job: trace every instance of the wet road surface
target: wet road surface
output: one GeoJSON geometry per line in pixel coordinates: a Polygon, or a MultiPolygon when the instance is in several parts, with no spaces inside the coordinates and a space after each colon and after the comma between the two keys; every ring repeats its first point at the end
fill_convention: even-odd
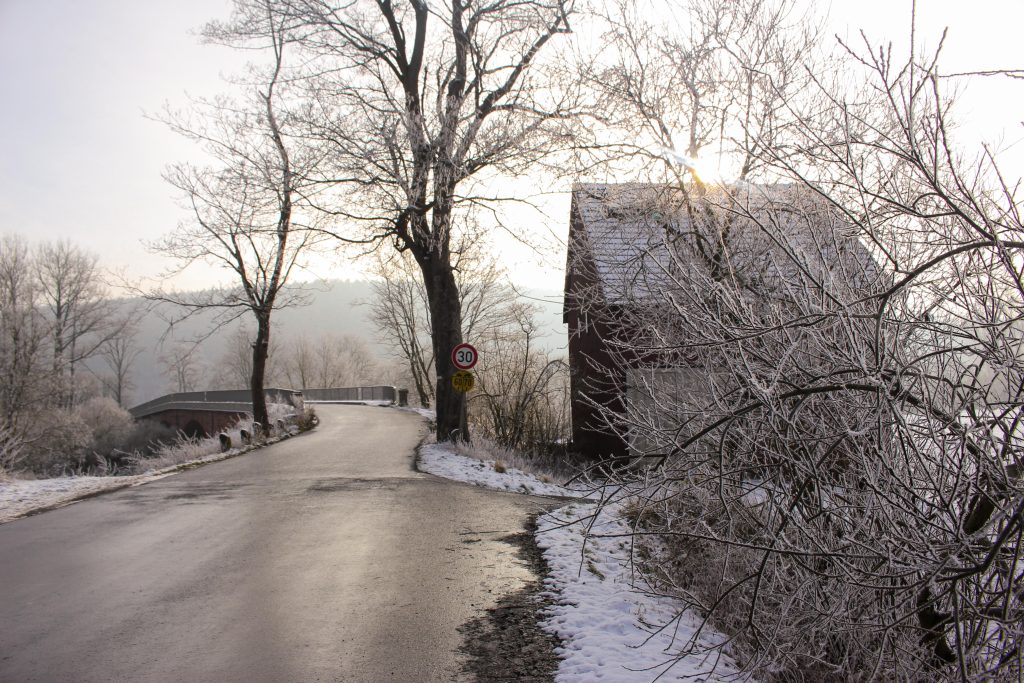
{"type": "Polygon", "coordinates": [[[460,626],[524,584],[529,575],[513,548],[498,539],[521,530],[526,518],[544,503],[541,499],[490,492],[413,471],[413,450],[424,429],[424,420],[413,414],[384,408],[318,405],[321,423],[314,432],[239,457],[0,526],[0,681],[463,681],[460,626]]]}

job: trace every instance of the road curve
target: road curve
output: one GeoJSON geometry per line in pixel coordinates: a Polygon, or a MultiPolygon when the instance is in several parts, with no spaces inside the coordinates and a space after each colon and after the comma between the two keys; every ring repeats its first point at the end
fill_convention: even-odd
{"type": "Polygon", "coordinates": [[[522,585],[529,573],[501,537],[520,530],[527,516],[542,504],[538,499],[488,492],[413,471],[413,450],[424,429],[422,418],[395,410],[355,406],[318,406],[322,424],[312,433],[239,457],[0,526],[0,681],[464,681],[458,627],[522,585]]]}

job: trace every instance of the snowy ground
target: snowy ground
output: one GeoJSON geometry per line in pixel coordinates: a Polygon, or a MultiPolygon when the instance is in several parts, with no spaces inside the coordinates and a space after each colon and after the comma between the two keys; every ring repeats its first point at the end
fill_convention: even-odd
{"type": "Polygon", "coordinates": [[[542,481],[533,475],[511,467],[502,472],[498,472],[494,461],[464,456],[453,452],[444,444],[428,444],[420,447],[419,464],[420,470],[431,474],[496,490],[555,497],[583,497],[589,490],[565,488],[556,484],[542,481]]]}
{"type": "MultiPolygon", "coordinates": [[[[697,620],[674,600],[649,594],[630,569],[629,527],[621,517],[619,503],[608,503],[594,522],[598,505],[583,499],[539,517],[537,539],[550,570],[545,586],[557,604],[550,608],[541,627],[559,636],[563,643],[557,679],[560,683],[669,681],[710,682],[738,680],[735,664],[714,652],[677,658],[677,654],[694,641],[698,652],[722,636],[705,632],[697,639],[697,620]]],[[[494,470],[494,463],[456,454],[443,445],[429,444],[420,449],[420,469],[437,475],[498,490],[545,495],[581,497],[595,490],[574,490],[541,481],[529,473],[511,469],[502,474],[494,470]]]]}
{"type": "Polygon", "coordinates": [[[147,480],[147,474],[127,477],[65,477],[37,480],[18,480],[0,481],[0,523],[4,523],[33,512],[53,508],[105,491],[132,486],[147,480]]]}
{"type": "Polygon", "coordinates": [[[102,492],[144,484],[196,466],[230,458],[278,441],[283,437],[275,437],[264,444],[235,448],[223,453],[217,453],[175,464],[138,475],[97,477],[91,476],[77,476],[35,480],[24,480],[18,479],[0,480],[0,524],[5,523],[32,513],[60,507],[102,492]]]}
{"type": "Polygon", "coordinates": [[[405,406],[401,407],[395,406],[395,409],[405,412],[413,412],[429,420],[436,420],[436,412],[432,409],[428,409],[417,407],[411,407],[405,406]]]}
{"type": "Polygon", "coordinates": [[[541,626],[563,639],[557,680],[563,683],[602,681],[613,683],[636,683],[640,681],[735,681],[738,677],[736,664],[709,647],[722,636],[705,632],[698,636],[698,621],[674,599],[653,595],[630,568],[629,528],[620,515],[618,503],[607,504],[600,512],[594,502],[569,505],[539,517],[537,539],[549,567],[548,588],[559,599],[541,626]],[[678,655],[689,645],[696,645],[684,658],[678,655]]]}

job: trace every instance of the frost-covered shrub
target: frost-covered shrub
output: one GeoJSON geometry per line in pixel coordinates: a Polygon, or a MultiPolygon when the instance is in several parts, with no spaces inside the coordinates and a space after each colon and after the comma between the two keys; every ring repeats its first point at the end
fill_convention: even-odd
{"type": "Polygon", "coordinates": [[[92,429],[78,414],[58,409],[52,409],[38,414],[26,431],[24,442],[27,453],[22,462],[22,466],[37,474],[55,476],[79,470],[82,460],[93,444],[92,429]]]}
{"type": "Polygon", "coordinates": [[[307,405],[301,414],[295,418],[295,423],[300,431],[307,431],[312,429],[319,424],[319,419],[313,407],[309,405],[307,405]]]}
{"type": "Polygon", "coordinates": [[[101,456],[106,456],[115,450],[126,451],[125,445],[129,440],[134,427],[131,415],[117,404],[115,400],[105,397],[95,397],[87,401],[76,410],[77,415],[84,423],[90,427],[92,434],[92,448],[95,453],[101,456]]]}
{"type": "Polygon", "coordinates": [[[0,425],[0,479],[2,479],[18,468],[25,455],[25,450],[24,445],[19,437],[15,432],[5,425],[0,425]]]}
{"type": "Polygon", "coordinates": [[[151,457],[164,444],[177,440],[177,431],[158,422],[150,420],[140,420],[134,423],[124,442],[117,449],[121,451],[135,454],[141,457],[151,457]]]}
{"type": "Polygon", "coordinates": [[[531,452],[523,452],[505,448],[487,436],[477,434],[471,443],[454,442],[454,451],[463,456],[494,462],[496,471],[500,472],[504,469],[515,469],[530,473],[548,481],[564,482],[570,479],[576,472],[566,463],[550,456],[531,452]]]}

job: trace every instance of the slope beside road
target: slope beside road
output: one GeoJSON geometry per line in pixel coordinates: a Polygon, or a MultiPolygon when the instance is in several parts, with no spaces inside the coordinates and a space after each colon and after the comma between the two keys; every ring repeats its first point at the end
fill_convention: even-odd
{"type": "Polygon", "coordinates": [[[253,453],[0,526],[0,681],[449,681],[466,679],[459,629],[529,581],[532,575],[502,538],[518,533],[541,499],[490,492],[414,472],[411,458],[424,426],[421,417],[397,411],[355,406],[320,406],[321,425],[315,432],[253,453]]]}

